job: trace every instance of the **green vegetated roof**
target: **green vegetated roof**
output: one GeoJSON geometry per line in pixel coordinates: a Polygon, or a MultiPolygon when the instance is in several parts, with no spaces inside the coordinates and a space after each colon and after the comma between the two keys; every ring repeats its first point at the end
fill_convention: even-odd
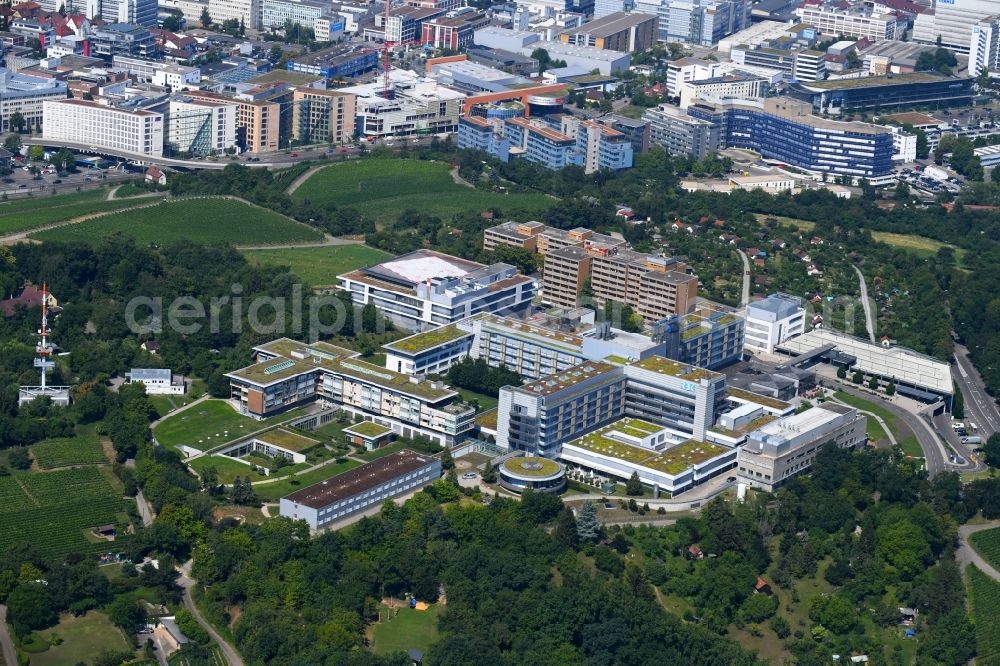
{"type": "Polygon", "coordinates": [[[724,453],[730,449],[723,446],[707,442],[691,440],[679,444],[659,453],[612,439],[606,435],[614,430],[625,431],[626,427],[622,426],[621,422],[617,422],[575,440],[569,444],[594,452],[676,476],[694,465],[703,463],[724,453]]]}
{"type": "Polygon", "coordinates": [[[492,429],[496,429],[498,420],[498,409],[493,409],[491,410],[477,415],[475,422],[482,427],[492,429]]]}
{"type": "Polygon", "coordinates": [[[412,353],[417,353],[473,334],[462,330],[453,324],[450,324],[398,340],[385,346],[386,350],[412,353]]]}
{"type": "Polygon", "coordinates": [[[692,366],[659,356],[651,356],[632,364],[637,367],[664,375],[673,376],[688,380],[695,381],[705,378],[713,378],[721,375],[718,373],[702,368],[692,366]]]}
{"type": "Polygon", "coordinates": [[[727,392],[732,397],[753,402],[768,407],[779,410],[783,410],[792,406],[787,402],[768,396],[762,395],[736,388],[728,388],[727,392]]]}
{"type": "Polygon", "coordinates": [[[306,451],[320,444],[321,442],[283,428],[278,428],[255,437],[259,441],[267,443],[295,453],[306,451]]]}
{"type": "Polygon", "coordinates": [[[561,466],[557,463],[549,459],[537,457],[516,457],[503,462],[503,468],[509,472],[520,476],[537,477],[544,477],[556,474],[561,470],[561,466]]]}
{"type": "Polygon", "coordinates": [[[363,421],[359,423],[344,429],[344,432],[354,434],[363,437],[376,438],[392,432],[392,428],[368,421],[363,421]]]}
{"type": "Polygon", "coordinates": [[[624,365],[630,364],[631,360],[621,356],[617,355],[609,355],[603,360],[610,362],[619,364],[624,365]]]}
{"type": "Polygon", "coordinates": [[[455,391],[445,385],[436,386],[428,381],[411,381],[411,377],[361,360],[352,358],[335,361],[331,365],[333,370],[356,379],[369,382],[385,388],[432,400],[438,400],[455,395],[455,391]]]}

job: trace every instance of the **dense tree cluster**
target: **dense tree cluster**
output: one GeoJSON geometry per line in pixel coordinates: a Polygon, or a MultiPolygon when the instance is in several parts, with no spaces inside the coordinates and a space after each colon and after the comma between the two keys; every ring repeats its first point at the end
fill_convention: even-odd
{"type": "Polygon", "coordinates": [[[455,386],[488,395],[498,395],[501,387],[508,386],[520,386],[523,382],[521,376],[516,372],[505,367],[491,367],[485,359],[474,359],[466,357],[449,368],[447,376],[449,382],[455,386]]]}

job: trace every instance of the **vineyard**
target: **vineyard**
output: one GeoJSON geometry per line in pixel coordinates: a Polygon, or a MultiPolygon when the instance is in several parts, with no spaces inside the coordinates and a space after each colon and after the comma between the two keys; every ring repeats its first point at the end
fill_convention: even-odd
{"type": "Polygon", "coordinates": [[[976,532],[971,535],[971,541],[972,545],[986,561],[996,569],[1000,570],[1000,527],[997,528],[976,532]]]}
{"type": "Polygon", "coordinates": [[[118,524],[120,534],[124,531],[126,520],[124,516],[130,503],[121,494],[108,470],[94,467],[85,467],[61,471],[19,474],[0,478],[0,551],[20,541],[30,541],[44,556],[53,558],[63,556],[71,552],[94,553],[121,547],[120,540],[117,546],[110,546],[108,542],[84,535],[92,528],[104,524],[118,524]]]}
{"type": "MultiPolygon", "coordinates": [[[[233,199],[205,197],[169,201],[145,208],[117,212],[82,222],[32,234],[32,238],[43,241],[77,241],[89,243],[99,242],[111,234],[118,233],[135,238],[140,243],[170,244],[189,239],[192,243],[286,244],[303,241],[321,241],[323,235],[316,230],[277,213],[233,199]]],[[[143,201],[131,202],[125,201],[131,205],[144,205],[143,201]]]]}
{"type": "Polygon", "coordinates": [[[979,666],[1000,666],[1000,582],[994,581],[972,564],[967,569],[972,609],[972,615],[976,630],[977,655],[976,662],[979,666]]]}
{"type": "Polygon", "coordinates": [[[134,203],[123,201],[104,201],[106,191],[101,189],[85,193],[25,200],[0,205],[0,234],[14,233],[94,213],[119,210],[134,203]]]}
{"type": "Polygon", "coordinates": [[[46,470],[74,465],[105,464],[109,461],[96,434],[69,438],[60,438],[45,440],[30,447],[31,453],[40,469],[46,470]]]}

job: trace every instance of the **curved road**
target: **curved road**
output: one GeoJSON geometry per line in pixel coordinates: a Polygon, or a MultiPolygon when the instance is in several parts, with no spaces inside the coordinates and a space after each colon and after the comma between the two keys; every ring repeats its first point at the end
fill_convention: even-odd
{"type": "Polygon", "coordinates": [[[968,357],[968,349],[963,345],[955,343],[955,358],[956,362],[952,367],[953,378],[963,392],[966,418],[977,424],[979,428],[979,433],[985,441],[992,434],[1000,431],[1000,411],[994,398],[987,393],[981,375],[968,357]]]}
{"type": "Polygon", "coordinates": [[[973,533],[993,528],[1000,527],[1000,521],[995,521],[987,524],[973,525],[960,525],[958,532],[959,546],[956,552],[956,559],[963,573],[968,564],[973,564],[987,575],[995,580],[1000,582],[1000,573],[980,556],[971,545],[969,538],[973,533]]]}
{"type": "Polygon", "coordinates": [[[178,582],[183,589],[183,603],[199,624],[219,646],[229,666],[244,666],[244,662],[236,650],[222,638],[212,625],[206,621],[194,602],[191,593],[191,589],[196,583],[188,574],[192,562],[189,561],[176,569],[179,573],[178,582]]]}
{"type": "Polygon", "coordinates": [[[860,296],[865,315],[866,329],[871,342],[876,342],[875,333],[874,319],[867,289],[866,281],[863,274],[857,266],[851,265],[859,278],[860,296]]]}
{"type": "Polygon", "coordinates": [[[743,250],[737,248],[736,251],[740,255],[743,265],[743,272],[741,302],[740,307],[745,309],[749,303],[750,293],[750,269],[749,258],[743,250]]]}
{"type": "Polygon", "coordinates": [[[7,609],[5,605],[0,604],[0,645],[5,663],[9,666],[15,666],[19,663],[17,659],[17,654],[13,642],[11,638],[6,620],[7,609]]]}

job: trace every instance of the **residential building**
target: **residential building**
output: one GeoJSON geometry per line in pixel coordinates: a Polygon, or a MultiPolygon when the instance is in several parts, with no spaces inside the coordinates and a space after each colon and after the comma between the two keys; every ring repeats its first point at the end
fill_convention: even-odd
{"type": "Polygon", "coordinates": [[[914,21],[912,41],[929,45],[936,45],[939,39],[942,46],[958,53],[965,54],[969,52],[972,28],[987,18],[999,14],[995,0],[940,0],[934,4],[932,10],[918,14],[914,21]]]}
{"type": "Polygon", "coordinates": [[[232,399],[239,405],[241,413],[260,420],[315,400],[327,406],[343,410],[353,415],[391,428],[394,433],[406,437],[424,436],[444,445],[451,445],[462,438],[473,426],[475,408],[459,400],[459,394],[440,382],[423,380],[391,371],[356,358],[356,353],[321,342],[308,345],[283,338],[254,348],[257,360],[255,364],[226,374],[231,384],[232,399]]]}
{"type": "Polygon", "coordinates": [[[568,246],[551,252],[545,255],[545,267],[541,294],[544,301],[556,307],[576,307],[591,272],[592,255],[580,247],[568,246]]]}
{"type": "Polygon", "coordinates": [[[978,75],[984,70],[996,72],[1000,70],[1000,15],[994,15],[981,20],[972,26],[969,50],[968,72],[972,75],[978,75]]]}
{"type": "Polygon", "coordinates": [[[770,295],[765,299],[749,303],[746,312],[746,325],[744,345],[747,350],[763,352],[770,354],[774,353],[775,347],[789,339],[803,333],[805,329],[805,314],[800,298],[779,292],[770,295]]]}
{"type": "Polygon", "coordinates": [[[700,102],[689,107],[688,115],[716,124],[719,128],[720,143],[726,146],[753,150],[770,159],[815,173],[850,176],[856,179],[882,177],[891,173],[893,149],[892,132],[888,128],[859,122],[831,121],[812,115],[808,105],[789,98],[773,97],[758,102],[725,100],[713,103],[700,102]]]}
{"type": "Polygon", "coordinates": [[[634,11],[658,15],[658,42],[681,42],[704,46],[713,46],[726,37],[746,28],[750,23],[749,15],[750,3],[745,0],[635,0],[634,11]]]}
{"type": "Polygon", "coordinates": [[[189,154],[193,156],[204,156],[223,153],[236,145],[236,105],[232,103],[209,102],[183,97],[170,99],[166,116],[167,129],[164,141],[174,153],[189,154]]]}
{"type": "Polygon", "coordinates": [[[950,77],[930,72],[913,72],[915,73],[813,82],[790,83],[788,95],[811,104],[814,112],[833,115],[877,109],[881,112],[911,107],[952,108],[971,105],[974,79],[969,77],[950,77]]]}
{"type": "Polygon", "coordinates": [[[269,32],[283,31],[287,21],[307,28],[312,29],[316,19],[330,12],[330,3],[319,0],[261,0],[261,29],[269,32]]]}
{"type": "Polygon", "coordinates": [[[43,105],[46,101],[66,99],[67,93],[67,84],[59,79],[38,77],[23,73],[15,73],[5,69],[0,69],[0,130],[7,132],[17,130],[10,123],[11,116],[17,112],[24,120],[24,129],[31,132],[37,131],[42,126],[43,116],[43,105]]]}
{"type": "Polygon", "coordinates": [[[388,499],[393,499],[420,490],[441,477],[441,463],[439,459],[403,449],[300,490],[280,499],[280,515],[293,520],[305,520],[313,531],[360,514],[380,505],[388,499]]]}
{"type": "Polygon", "coordinates": [[[650,126],[648,122],[642,119],[629,118],[624,116],[614,115],[608,115],[597,119],[597,121],[614,129],[626,135],[631,143],[633,151],[633,156],[641,154],[648,150],[650,141],[650,126]]]}
{"type": "Polygon", "coordinates": [[[826,78],[826,54],[820,51],[808,49],[794,52],[792,71],[792,76],[799,81],[820,81],[826,78]]]}
{"type": "Polygon", "coordinates": [[[655,43],[657,30],[657,16],[652,14],[627,13],[619,11],[601,17],[560,34],[558,39],[566,44],[587,46],[631,53],[647,50],[655,43]]]}
{"type": "Polygon", "coordinates": [[[158,67],[156,71],[153,73],[151,82],[153,85],[167,88],[173,91],[178,91],[185,90],[190,87],[197,87],[200,83],[200,70],[196,67],[191,67],[179,65],[172,63],[163,63],[163,67],[158,67]]]}
{"type": "Polygon", "coordinates": [[[826,402],[809,410],[773,421],[749,433],[746,444],[739,449],[737,461],[737,477],[740,482],[771,493],[794,477],[809,471],[819,450],[829,442],[848,449],[864,446],[867,440],[866,429],[867,419],[853,408],[830,402],[826,402]]]}
{"type": "Polygon", "coordinates": [[[485,13],[473,11],[471,7],[464,10],[453,10],[446,16],[437,17],[421,23],[420,43],[425,46],[443,49],[463,50],[472,44],[475,31],[490,24],[490,17],[485,13]]]}
{"type": "Polygon", "coordinates": [[[208,12],[214,23],[221,24],[226,21],[236,21],[242,24],[246,29],[260,29],[262,24],[262,13],[261,0],[208,0],[208,12]]]}
{"type": "Polygon", "coordinates": [[[340,288],[350,293],[354,303],[360,306],[372,303],[389,318],[401,326],[418,331],[449,324],[481,312],[519,312],[528,307],[536,292],[536,284],[533,279],[519,274],[513,266],[501,263],[489,266],[428,250],[419,250],[382,263],[340,275],[340,288]]]}
{"type": "Polygon", "coordinates": [[[687,109],[696,99],[725,99],[729,98],[752,99],[764,98],[770,86],[763,78],[734,74],[729,74],[714,78],[697,80],[682,83],[679,87],[680,109],[687,109]]]}
{"type": "Polygon", "coordinates": [[[465,95],[440,85],[437,81],[403,70],[392,70],[390,76],[392,95],[388,99],[383,96],[383,82],[380,78],[371,83],[341,88],[340,92],[356,95],[356,134],[361,137],[382,137],[405,136],[435,133],[457,133],[465,95]]]}
{"type": "Polygon", "coordinates": [[[511,144],[510,154],[542,165],[550,169],[557,170],[577,162],[576,142],[573,138],[541,124],[536,124],[524,118],[509,118],[504,122],[503,131],[504,138],[511,144]]]}
{"type": "Polygon", "coordinates": [[[186,385],[183,377],[174,377],[171,369],[141,368],[132,368],[130,372],[126,374],[126,383],[130,384],[137,383],[143,383],[147,395],[183,395],[186,391],[186,385]]]}
{"type": "Polygon", "coordinates": [[[668,62],[666,69],[666,78],[667,96],[672,97],[679,97],[681,84],[687,82],[715,78],[721,75],[720,63],[700,59],[692,57],[687,57],[668,62]]]}
{"type": "Polygon", "coordinates": [[[906,132],[900,127],[892,126],[893,150],[893,161],[906,163],[915,162],[917,157],[917,136],[906,132]]]}
{"type": "Polygon", "coordinates": [[[90,38],[90,56],[99,57],[109,62],[117,55],[135,56],[143,58],[154,58],[160,53],[153,36],[145,27],[124,23],[110,23],[94,28],[90,38]]]}
{"type": "Polygon", "coordinates": [[[354,136],[356,108],[354,95],[337,90],[323,90],[307,87],[295,87],[293,94],[292,119],[292,137],[296,140],[313,143],[328,143],[339,144],[348,143],[354,136]]]}
{"type": "Polygon", "coordinates": [[[595,120],[586,120],[580,123],[576,131],[576,153],[582,160],[585,173],[590,174],[603,169],[618,171],[633,167],[633,146],[631,140],[623,133],[611,127],[605,125],[595,120]]]}
{"type": "Polygon", "coordinates": [[[283,85],[254,90],[242,94],[230,95],[201,90],[187,90],[184,95],[195,100],[231,102],[236,104],[237,145],[248,152],[259,153],[277,150],[281,145],[282,136],[291,132],[282,132],[283,120],[282,107],[291,102],[292,91],[283,85]]]}
{"type": "Polygon", "coordinates": [[[117,108],[111,105],[77,99],[43,101],[43,139],[56,141],[79,142],[82,138],[90,145],[150,157],[161,157],[163,153],[164,131],[164,114],[147,110],[131,110],[117,108]]]}
{"type": "Polygon", "coordinates": [[[815,27],[818,32],[829,35],[852,37],[863,37],[873,41],[896,39],[907,29],[909,24],[907,19],[893,14],[880,14],[867,10],[843,9],[818,5],[803,5],[794,11],[801,21],[815,27]]]}
{"type": "Polygon", "coordinates": [[[694,118],[669,104],[663,104],[647,110],[643,113],[643,120],[649,123],[649,144],[662,146],[670,155],[691,155],[698,160],[721,147],[720,125],[702,119],[694,118]]]}
{"type": "Polygon", "coordinates": [[[509,161],[509,153],[510,143],[499,132],[494,123],[482,117],[476,116],[462,116],[459,120],[459,124],[457,136],[457,144],[460,149],[472,149],[481,150],[490,154],[505,162],[509,161]]]}
{"type": "Polygon", "coordinates": [[[614,301],[629,306],[647,322],[654,322],[671,315],[691,313],[695,309],[698,277],[687,272],[687,266],[676,259],[624,250],[619,250],[594,257],[591,267],[591,285],[594,301],[599,305],[603,305],[608,301],[614,301]]]}

